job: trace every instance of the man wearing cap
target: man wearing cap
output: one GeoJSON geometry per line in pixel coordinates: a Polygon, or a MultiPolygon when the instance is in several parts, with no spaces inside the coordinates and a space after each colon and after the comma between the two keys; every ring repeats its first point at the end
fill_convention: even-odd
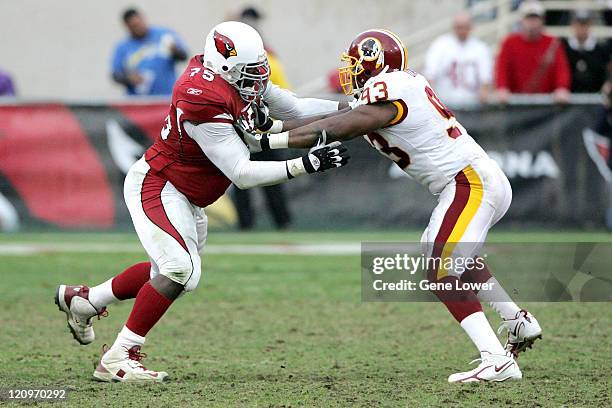
{"type": "Polygon", "coordinates": [[[544,33],[544,18],[545,10],[539,1],[526,1],[521,4],[519,10],[522,16],[521,29],[518,33],[512,33],[503,41],[497,61],[496,68],[496,85],[500,102],[506,103],[511,93],[535,94],[542,93],[553,94],[554,100],[559,103],[568,102],[571,77],[568,61],[563,47],[557,38],[544,33]]]}
{"type": "Polygon", "coordinates": [[[610,50],[603,44],[598,42],[596,38],[590,33],[592,18],[592,14],[587,10],[578,10],[573,14],[572,22],[573,36],[563,40],[563,44],[570,64],[572,75],[571,91],[575,93],[595,93],[600,91],[606,79],[606,66],[610,60],[610,50]]]}

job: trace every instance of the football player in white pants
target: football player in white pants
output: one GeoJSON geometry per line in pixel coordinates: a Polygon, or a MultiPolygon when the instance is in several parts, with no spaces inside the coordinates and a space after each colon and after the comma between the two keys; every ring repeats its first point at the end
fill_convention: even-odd
{"type": "Polygon", "coordinates": [[[313,148],[305,156],[291,160],[262,162],[250,160],[248,148],[234,127],[251,123],[255,120],[253,105],[261,103],[262,96],[269,104],[271,113],[280,118],[289,118],[339,110],[338,102],[309,99],[300,99],[268,82],[269,69],[261,38],[254,29],[244,23],[226,22],[214,27],[207,36],[204,54],[193,57],[185,71],[176,83],[166,123],[155,143],[130,169],[125,179],[124,197],[138,236],[151,261],[132,265],[122,273],[95,287],[62,285],[57,288],[55,302],[67,318],[70,331],[80,344],[90,344],[94,339],[93,318],[104,314],[108,305],[121,300],[135,298],[133,309],[126,323],[112,346],[106,350],[93,374],[95,379],[107,382],[160,382],[169,378],[166,372],[147,369],[141,362],[144,355],[140,352],[147,334],[180,295],[194,290],[200,281],[201,269],[200,251],[204,248],[207,231],[207,220],[203,208],[217,200],[233,182],[239,189],[285,182],[292,178],[343,166],[349,160],[345,148],[338,142],[313,148]]]}
{"type": "MultiPolygon", "coordinates": [[[[314,145],[322,134],[329,140],[347,140],[363,135],[373,147],[393,161],[409,175],[439,196],[439,202],[423,235],[422,241],[428,256],[434,259],[462,258],[475,260],[490,228],[506,213],[511,201],[510,183],[499,167],[472,138],[439,99],[424,77],[408,69],[405,47],[396,35],[386,30],[367,30],[355,38],[342,58],[346,65],[340,69],[340,81],[346,93],[355,97],[351,110],[312,118],[284,121],[267,118],[259,129],[268,133],[248,137],[247,141],[254,150],[266,148],[307,147],[314,145]]],[[[480,364],[475,369],[451,375],[448,382],[501,381],[523,377],[514,357],[541,336],[541,328],[533,316],[517,306],[485,267],[480,269],[473,268],[462,273],[455,269],[447,270],[434,266],[427,272],[431,283],[451,283],[453,288],[457,282],[486,282],[494,285],[491,291],[441,290],[433,291],[457,320],[481,353],[480,364]],[[509,331],[506,347],[502,346],[483,313],[480,301],[488,301],[503,319],[502,327],[509,331]]]]}

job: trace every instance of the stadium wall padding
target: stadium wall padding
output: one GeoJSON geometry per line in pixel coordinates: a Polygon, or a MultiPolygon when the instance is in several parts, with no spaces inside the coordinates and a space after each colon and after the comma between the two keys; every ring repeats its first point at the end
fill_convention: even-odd
{"type": "MultiPolygon", "coordinates": [[[[65,105],[40,104],[0,105],[0,224],[5,229],[131,229],[131,220],[123,202],[122,183],[129,165],[139,158],[161,128],[168,109],[166,104],[65,105]]],[[[457,118],[502,167],[510,179],[513,190],[513,202],[503,224],[580,226],[600,224],[606,207],[605,182],[588,156],[583,141],[583,131],[595,123],[602,107],[594,105],[575,106],[522,106],[492,107],[479,111],[457,111],[457,118]]],[[[437,198],[412,180],[360,138],[348,143],[352,158],[349,166],[317,176],[298,178],[287,183],[295,227],[305,229],[424,228],[437,198]]],[[[215,227],[231,227],[236,221],[231,202],[226,199],[209,211],[215,227]]],[[[255,199],[256,210],[265,213],[262,200],[255,199]]],[[[302,154],[298,150],[285,152],[288,157],[302,154]]]]}

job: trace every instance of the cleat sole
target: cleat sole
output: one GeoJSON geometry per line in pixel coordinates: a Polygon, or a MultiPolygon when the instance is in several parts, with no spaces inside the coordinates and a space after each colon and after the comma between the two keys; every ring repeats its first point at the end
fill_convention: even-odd
{"type": "Polygon", "coordinates": [[[102,374],[95,371],[91,379],[98,382],[113,383],[133,383],[137,384],[168,383],[171,381],[170,376],[163,377],[159,380],[132,380],[122,381],[115,377],[109,374],[102,374]]]}
{"type": "Polygon", "coordinates": [[[69,314],[65,312],[60,303],[61,289],[63,285],[59,285],[56,290],[56,292],[54,298],[54,302],[57,306],[59,311],[66,314],[67,326],[73,338],[81,345],[87,345],[91,343],[86,342],[82,342],[78,337],[74,329],[70,324],[69,319],[69,314]]]}
{"type": "Polygon", "coordinates": [[[530,338],[526,338],[522,343],[519,343],[514,353],[518,357],[519,353],[527,351],[527,349],[532,349],[534,344],[536,340],[541,339],[542,339],[542,335],[540,334],[538,335],[530,338]]]}

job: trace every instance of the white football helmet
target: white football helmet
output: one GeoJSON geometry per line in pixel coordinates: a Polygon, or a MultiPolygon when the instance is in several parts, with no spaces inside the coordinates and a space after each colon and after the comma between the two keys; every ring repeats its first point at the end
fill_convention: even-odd
{"type": "Polygon", "coordinates": [[[257,31],[250,26],[241,22],[227,21],[214,26],[207,36],[205,44],[203,62],[205,66],[219,75],[238,90],[242,98],[249,103],[262,95],[266,87],[270,72],[266,52],[261,38],[257,31]]]}

